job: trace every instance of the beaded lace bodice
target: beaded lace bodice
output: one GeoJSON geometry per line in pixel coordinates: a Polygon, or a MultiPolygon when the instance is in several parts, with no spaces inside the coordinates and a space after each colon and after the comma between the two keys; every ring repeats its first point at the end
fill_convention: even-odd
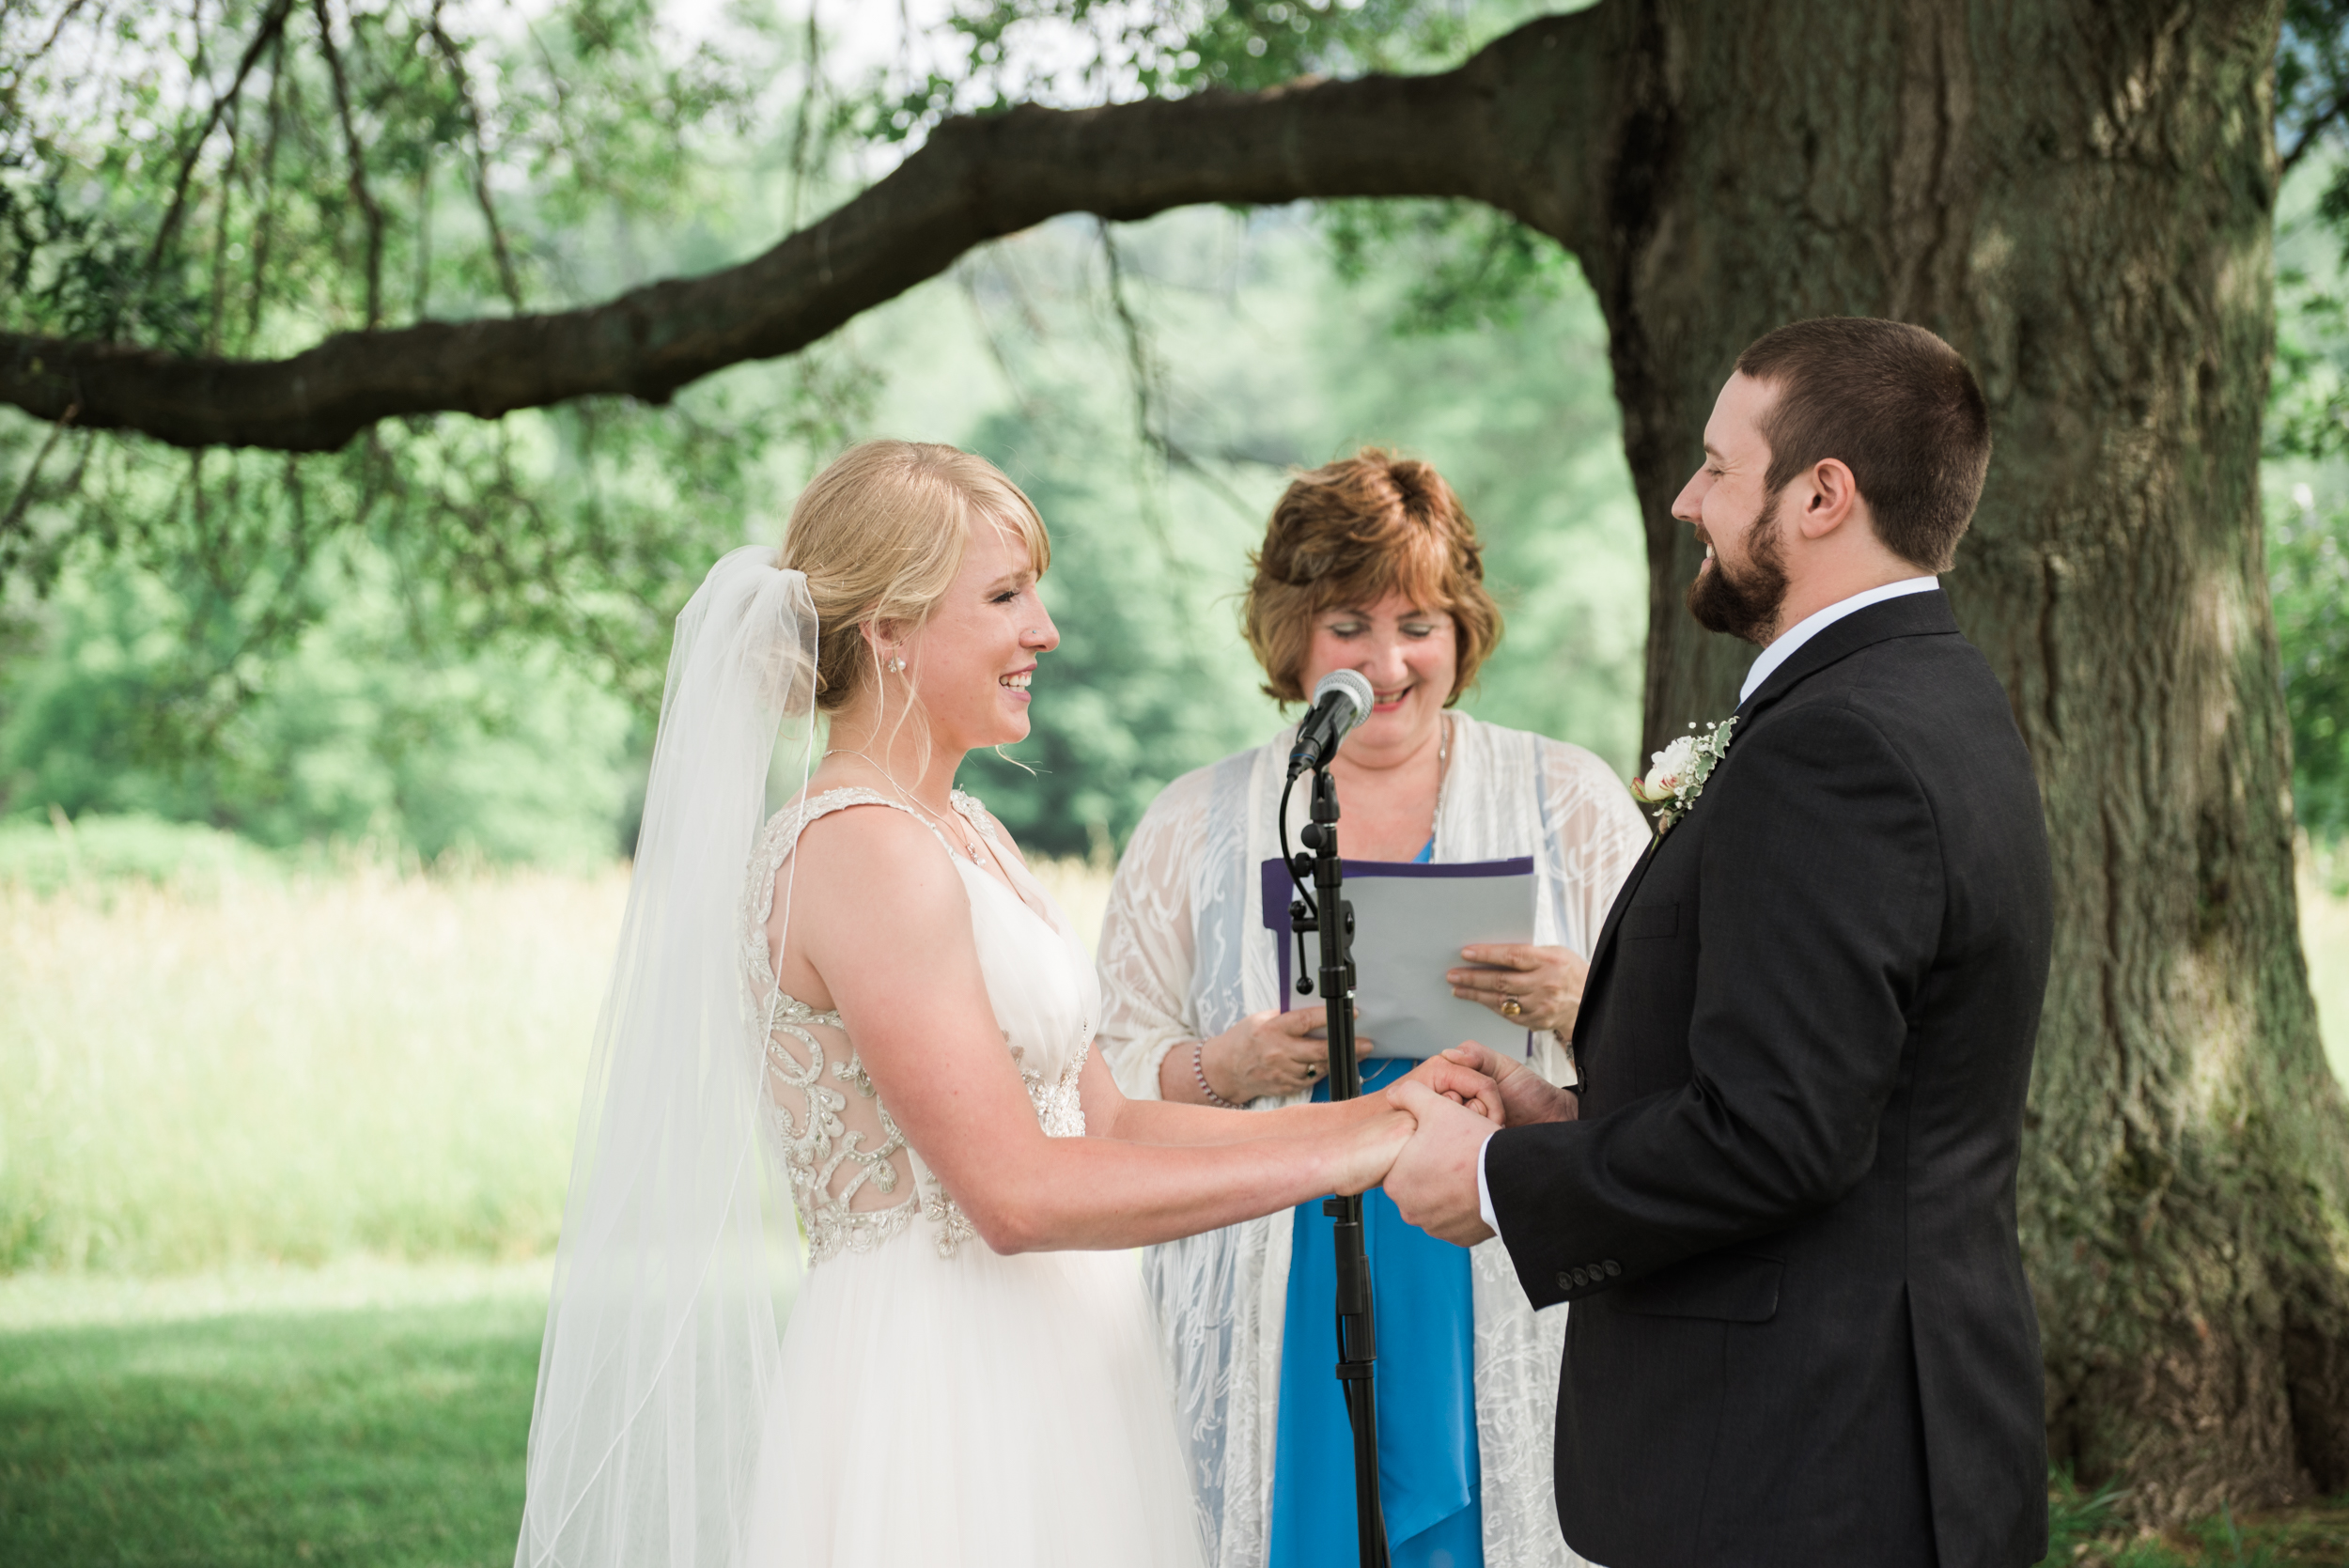
{"type": "MultiPolygon", "coordinates": [[[[870,789],[832,790],[785,809],[770,819],[752,855],[740,925],[742,965],[764,1045],[765,1121],[808,1240],[810,1263],[882,1247],[923,1219],[941,1258],[951,1258],[975,1230],[892,1119],[837,1012],[818,1012],[780,989],[767,933],[779,884],[801,831],[824,815],[854,806],[882,806],[922,817],[903,803],[870,789]]],[[[1078,1084],[1100,1012],[1093,966],[1056,907],[1008,853],[1001,859],[1018,892],[958,854],[926,822],[961,876],[971,904],[973,936],[998,1026],[1047,1136],[1083,1136],[1085,1127],[1078,1084]]],[[[957,790],[953,804],[991,845],[1001,845],[992,820],[977,802],[957,790]]],[[[822,918],[801,899],[790,910],[794,921],[822,918]]]]}

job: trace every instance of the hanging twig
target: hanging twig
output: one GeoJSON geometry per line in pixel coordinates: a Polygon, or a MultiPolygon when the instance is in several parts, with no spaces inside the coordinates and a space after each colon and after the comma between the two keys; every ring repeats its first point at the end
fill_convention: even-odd
{"type": "Polygon", "coordinates": [[[258,208],[255,222],[251,290],[245,334],[247,347],[257,334],[263,305],[266,272],[273,227],[274,207],[274,173],[283,117],[284,63],[284,39],[281,31],[273,45],[267,126],[259,177],[258,208]]]}
{"type": "Polygon", "coordinates": [[[431,150],[428,146],[420,156],[416,179],[417,190],[417,207],[415,245],[416,256],[412,318],[418,320],[426,318],[429,296],[431,252],[431,150]]]}
{"type": "Polygon", "coordinates": [[[340,123],[345,135],[350,174],[348,186],[366,217],[367,234],[366,328],[372,330],[381,323],[381,278],[383,243],[383,218],[366,179],[364,154],[351,109],[350,94],[340,53],[334,44],[327,0],[313,0],[322,51],[330,71],[340,123]]]}
{"type": "Polygon", "coordinates": [[[1036,406],[1011,364],[995,332],[985,304],[975,287],[973,264],[967,260],[954,269],[953,274],[965,297],[990,357],[996,365],[1023,416],[1034,422],[1037,414],[1036,406]]]}
{"type": "Polygon", "coordinates": [[[2349,113],[2349,99],[2336,94],[2322,111],[2303,122],[2291,148],[2280,156],[2280,173],[2287,174],[2322,142],[2327,132],[2337,127],[2349,113]]]}
{"type": "MultiPolygon", "coordinates": [[[[1167,468],[1179,467],[1191,474],[1232,508],[1242,520],[1254,522],[1256,511],[1221,477],[1173,437],[1166,415],[1163,370],[1150,346],[1143,324],[1125,295],[1123,262],[1107,220],[1096,219],[1108,264],[1109,299],[1126,342],[1128,368],[1134,391],[1138,437],[1145,451],[1155,454],[1167,468]]],[[[1159,535],[1170,563],[1179,564],[1159,520],[1156,490],[1149,489],[1145,503],[1145,520],[1159,535]]]]}
{"type": "Polygon", "coordinates": [[[1147,472],[1149,456],[1157,456],[1162,472],[1169,452],[1154,413],[1159,403],[1156,363],[1141,322],[1125,296],[1123,262],[1107,219],[1095,218],[1107,265],[1107,290],[1111,308],[1121,329],[1127,348],[1128,369],[1133,391],[1137,437],[1144,460],[1135,478],[1142,520],[1158,544],[1162,557],[1170,567],[1181,570],[1182,564],[1174,550],[1167,529],[1158,475],[1147,472]]]}
{"type": "Polygon", "coordinates": [[[31,463],[7,514],[0,518],[0,540],[17,531],[30,505],[40,472],[54,450],[64,436],[79,411],[77,406],[69,409],[61,419],[54,425],[31,463]]]}
{"type": "Polygon", "coordinates": [[[428,23],[429,32],[451,70],[474,146],[474,188],[477,203],[487,224],[503,291],[517,314],[523,308],[519,283],[489,184],[489,164],[483,123],[459,50],[441,23],[441,0],[436,0],[428,23]]]}
{"type": "Polygon", "coordinates": [[[818,27],[817,0],[808,0],[805,36],[806,81],[797,110],[790,157],[790,183],[785,228],[787,233],[799,228],[809,168],[813,111],[820,83],[820,35],[818,27]]]}
{"type": "MultiPolygon", "coordinates": [[[[21,80],[22,70],[39,62],[60,39],[66,27],[82,9],[87,0],[70,0],[58,16],[49,34],[40,46],[32,52],[20,65],[18,74],[21,80]]],[[[100,20],[103,17],[102,8],[100,20]]]]}
{"type": "Polygon", "coordinates": [[[1096,225],[1107,264],[1108,299],[1125,341],[1133,393],[1138,439],[1146,449],[1161,451],[1162,445],[1154,413],[1158,400],[1154,359],[1141,324],[1125,296],[1123,262],[1108,220],[1096,217],[1096,225]]]}
{"type": "Polygon", "coordinates": [[[148,256],[145,284],[149,285],[181,220],[192,177],[202,151],[230,101],[241,94],[247,77],[264,51],[279,36],[294,0],[273,0],[255,36],[246,48],[228,88],[215,97],[198,132],[182,150],[170,203],[148,256]]]}
{"type": "Polygon", "coordinates": [[[241,110],[231,110],[227,160],[221,173],[218,194],[218,209],[212,266],[210,311],[205,340],[207,353],[220,352],[226,303],[227,252],[234,190],[241,145],[239,132],[241,110]]]}

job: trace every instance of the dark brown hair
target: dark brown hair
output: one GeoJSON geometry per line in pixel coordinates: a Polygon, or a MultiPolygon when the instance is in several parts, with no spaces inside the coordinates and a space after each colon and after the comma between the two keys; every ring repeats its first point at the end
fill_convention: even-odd
{"type": "Polygon", "coordinates": [[[1966,360],[1938,335],[1912,324],[1869,318],[1823,318],[1782,326],[1754,342],[1737,358],[1737,372],[1777,386],[1778,397],[1760,427],[1772,454],[1765,487],[1773,497],[1804,470],[1831,458],[1846,463],[1870,508],[1879,540],[1893,553],[1931,573],[1948,571],[1981,494],[1991,449],[1986,401],[1966,360]]]}
{"type": "Polygon", "coordinates": [[[1267,675],[1265,692],[1284,703],[1305,700],[1301,674],[1315,615],[1341,606],[1361,608],[1399,593],[1422,609],[1448,611],[1454,623],[1456,667],[1447,706],[1468,689],[1502,633],[1499,608],[1486,590],[1476,530],[1451,488],[1430,464],[1367,446],[1355,456],[1298,475],[1275,505],[1243,604],[1244,631],[1267,675]]]}

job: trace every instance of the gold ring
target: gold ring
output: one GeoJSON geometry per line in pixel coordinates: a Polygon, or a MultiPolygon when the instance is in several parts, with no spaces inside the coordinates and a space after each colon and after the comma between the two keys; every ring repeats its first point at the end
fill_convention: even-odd
{"type": "Polygon", "coordinates": [[[1501,1009],[1503,1015],[1513,1017],[1519,1016],[1522,1011],[1518,999],[1513,995],[1504,995],[1501,1009]]]}

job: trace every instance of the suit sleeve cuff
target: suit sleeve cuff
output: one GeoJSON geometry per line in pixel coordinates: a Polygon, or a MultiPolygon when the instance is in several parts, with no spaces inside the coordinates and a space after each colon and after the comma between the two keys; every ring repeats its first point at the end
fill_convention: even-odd
{"type": "Polygon", "coordinates": [[[1486,1227],[1498,1236],[1500,1229],[1490,1192],[1486,1167],[1486,1157],[1488,1151],[1492,1135],[1488,1133],[1480,1147],[1477,1162],[1477,1188],[1480,1217],[1486,1227]]]}

